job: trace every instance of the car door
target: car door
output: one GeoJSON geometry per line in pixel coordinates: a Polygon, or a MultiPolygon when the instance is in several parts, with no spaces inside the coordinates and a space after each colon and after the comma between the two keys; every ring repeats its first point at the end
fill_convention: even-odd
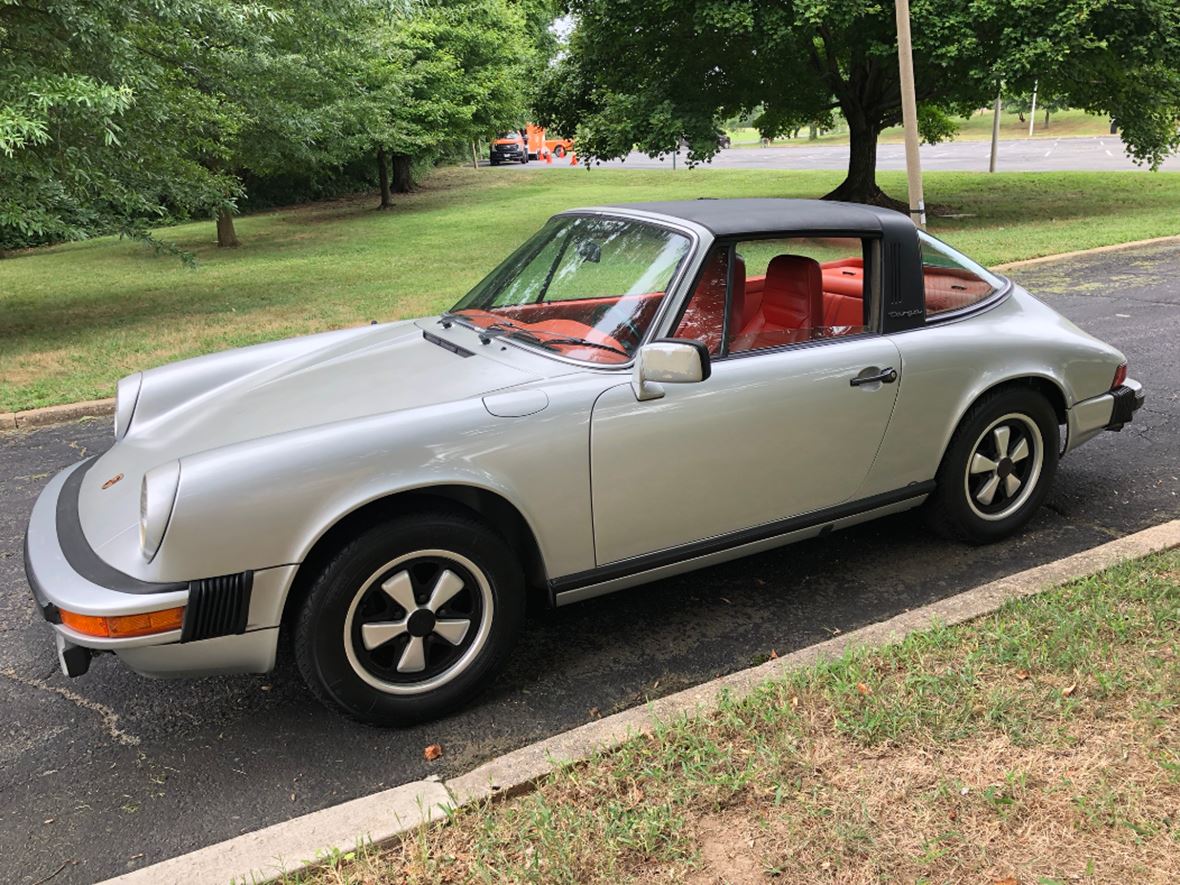
{"type": "Polygon", "coordinates": [[[665,385],[663,398],[639,402],[629,384],[603,392],[592,411],[590,455],[596,559],[599,566],[752,528],[849,501],[865,479],[890,420],[901,370],[898,351],[891,341],[859,326],[854,332],[817,340],[751,348],[743,352],[723,353],[713,361],[711,376],[699,384],[665,385]]]}

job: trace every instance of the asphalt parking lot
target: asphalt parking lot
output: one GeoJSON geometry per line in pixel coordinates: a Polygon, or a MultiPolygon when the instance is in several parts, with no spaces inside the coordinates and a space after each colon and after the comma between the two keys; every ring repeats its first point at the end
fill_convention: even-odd
{"type": "Polygon", "coordinates": [[[106,419],[0,436],[0,700],[6,726],[0,729],[0,865],[5,883],[91,882],[322,807],[423,776],[457,774],[497,754],[607,713],[795,649],[988,581],[1180,515],[1180,349],[1180,247],[1174,245],[1106,254],[1014,272],[1015,278],[1085,329],[1121,347],[1149,393],[1146,406],[1121,434],[1105,434],[1064,459],[1048,504],[1023,535],[1000,545],[975,549],[931,538],[917,517],[906,514],[795,546],[557,611],[536,613],[508,670],[478,706],[443,721],[397,732],[359,726],[320,709],[289,665],[269,676],[162,682],[141,679],[108,656],[96,659],[88,676],[70,681],[59,674],[51,638],[25,587],[21,548],[25,523],[37,492],[55,471],[111,443],[106,419]],[[427,763],[422,748],[438,741],[446,750],[440,761],[427,763]]]}

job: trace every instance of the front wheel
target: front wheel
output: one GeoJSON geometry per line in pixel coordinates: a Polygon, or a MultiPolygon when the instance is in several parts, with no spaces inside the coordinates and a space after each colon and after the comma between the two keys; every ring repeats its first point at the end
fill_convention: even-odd
{"type": "Polygon", "coordinates": [[[325,705],[358,720],[381,725],[404,725],[441,716],[463,705],[481,691],[500,670],[522,629],[525,606],[522,573],[508,545],[495,532],[471,517],[454,513],[435,513],[391,520],[374,526],[341,549],[317,577],[296,619],[295,652],[299,668],[312,693],[325,705]]]}
{"type": "Polygon", "coordinates": [[[1046,496],[1056,470],[1059,456],[1058,421],[1052,405],[1039,393],[1031,389],[1011,387],[984,396],[967,413],[954,436],[937,474],[937,488],[928,501],[927,512],[933,527],[941,533],[975,544],[984,544],[1006,538],[1027,524],[1046,496]]]}

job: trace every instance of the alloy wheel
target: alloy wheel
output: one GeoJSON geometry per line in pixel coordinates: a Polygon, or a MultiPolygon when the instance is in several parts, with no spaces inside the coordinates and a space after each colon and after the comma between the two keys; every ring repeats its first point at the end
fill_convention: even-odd
{"type": "Polygon", "coordinates": [[[474,562],[450,550],[424,550],[403,555],[379,568],[357,589],[345,619],[343,639],[348,660],[356,674],[372,687],[390,694],[417,694],[435,689],[451,681],[467,668],[486,644],[494,613],[493,597],[488,579],[474,562]]]}
{"type": "Polygon", "coordinates": [[[1044,463],[1044,446],[1041,432],[1036,422],[1027,415],[1012,412],[993,421],[976,441],[966,466],[964,485],[968,505],[975,514],[985,520],[998,521],[1009,517],[1021,508],[1035,490],[1044,463]]]}

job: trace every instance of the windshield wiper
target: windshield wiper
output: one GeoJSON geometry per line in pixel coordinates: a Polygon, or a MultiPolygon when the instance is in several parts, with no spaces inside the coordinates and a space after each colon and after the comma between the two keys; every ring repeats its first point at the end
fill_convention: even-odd
{"type": "Polygon", "coordinates": [[[555,338],[549,339],[543,343],[550,345],[576,345],[589,347],[608,351],[619,354],[628,359],[632,356],[626,351],[620,348],[610,345],[592,341],[588,339],[575,336],[562,336],[555,338]]]}

